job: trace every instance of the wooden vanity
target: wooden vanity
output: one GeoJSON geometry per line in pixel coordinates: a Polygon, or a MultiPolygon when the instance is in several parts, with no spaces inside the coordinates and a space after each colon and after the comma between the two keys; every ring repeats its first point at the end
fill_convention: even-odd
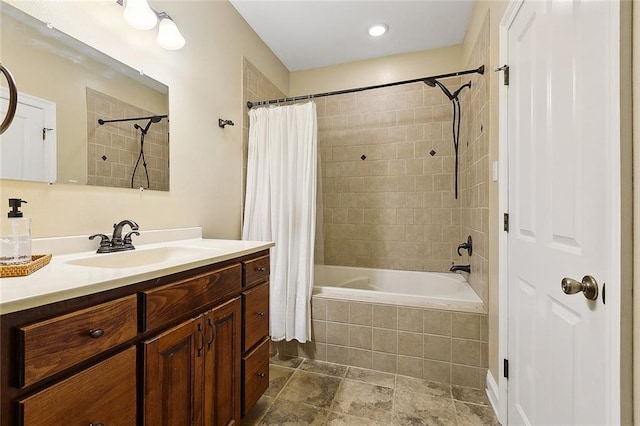
{"type": "Polygon", "coordinates": [[[269,381],[269,251],[262,251],[196,268],[96,293],[5,314],[0,317],[0,425],[48,426],[207,425],[236,425],[267,389],[269,381]]]}

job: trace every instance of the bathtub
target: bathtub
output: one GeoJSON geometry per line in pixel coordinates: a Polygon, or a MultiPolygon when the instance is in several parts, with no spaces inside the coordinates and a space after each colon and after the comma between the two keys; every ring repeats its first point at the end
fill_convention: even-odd
{"type": "Polygon", "coordinates": [[[455,273],[422,272],[322,265],[315,265],[315,270],[313,296],[317,297],[339,299],[376,303],[471,312],[485,312],[483,302],[467,282],[462,275],[455,273]]]}

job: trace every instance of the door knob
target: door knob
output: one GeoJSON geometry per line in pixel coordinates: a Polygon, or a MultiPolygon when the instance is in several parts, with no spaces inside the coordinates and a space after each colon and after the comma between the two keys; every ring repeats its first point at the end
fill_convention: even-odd
{"type": "Polygon", "coordinates": [[[596,281],[592,276],[587,275],[583,277],[581,283],[575,280],[567,277],[563,278],[561,283],[562,289],[565,294],[575,294],[581,291],[587,299],[592,300],[596,300],[598,296],[598,285],[596,281]]]}

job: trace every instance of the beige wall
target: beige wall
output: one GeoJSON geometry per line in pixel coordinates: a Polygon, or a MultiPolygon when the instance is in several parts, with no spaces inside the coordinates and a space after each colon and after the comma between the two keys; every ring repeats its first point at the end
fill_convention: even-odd
{"type": "MultiPolygon", "coordinates": [[[[240,234],[242,169],[241,125],[219,129],[217,118],[231,119],[239,124],[247,109],[242,104],[242,71],[243,57],[249,58],[280,90],[288,90],[288,71],[248,26],[227,1],[177,1],[157,2],[156,6],[171,14],[188,42],[181,51],[167,51],[158,47],[155,41],[155,31],[137,31],[127,26],[122,19],[122,9],[113,1],[74,2],[39,1],[10,1],[10,3],[92,46],[170,86],[171,142],[171,192],[143,191],[60,184],[48,185],[35,183],[1,180],[0,201],[4,206],[8,197],[19,197],[30,201],[23,211],[32,219],[33,237],[88,234],[96,232],[108,232],[115,221],[127,218],[136,220],[141,225],[141,230],[202,225],[205,237],[238,238],[240,234]]],[[[3,58],[2,63],[11,68],[3,58]]]]}

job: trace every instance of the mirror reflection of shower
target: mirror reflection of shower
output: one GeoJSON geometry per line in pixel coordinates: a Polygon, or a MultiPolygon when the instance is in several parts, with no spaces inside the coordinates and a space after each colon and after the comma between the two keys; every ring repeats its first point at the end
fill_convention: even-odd
{"type": "Polygon", "coordinates": [[[167,118],[167,115],[152,115],[154,116],[139,117],[133,118],[111,119],[106,120],[98,119],[98,124],[103,125],[107,123],[112,123],[134,121],[149,120],[144,128],[137,123],[133,126],[136,130],[140,130],[140,140],[138,157],[131,175],[131,188],[134,188],[134,184],[135,174],[142,160],[142,166],[144,170],[147,184],[146,189],[150,189],[150,182],[148,169],[144,151],[144,140],[152,124],[160,122],[163,118],[167,118]]]}

